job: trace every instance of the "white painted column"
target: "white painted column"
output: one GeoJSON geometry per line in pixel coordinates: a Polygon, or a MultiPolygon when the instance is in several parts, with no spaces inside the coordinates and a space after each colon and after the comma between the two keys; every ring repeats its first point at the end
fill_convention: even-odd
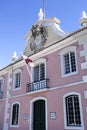
{"type": "Polygon", "coordinates": [[[5,106],[5,110],[4,119],[4,123],[3,130],[8,130],[8,121],[7,120],[9,117],[8,108],[9,110],[10,104],[8,103],[9,101],[10,95],[11,85],[10,87],[10,82],[12,82],[12,78],[11,77],[12,72],[11,69],[8,73],[8,77],[7,86],[6,95],[5,106]]]}
{"type": "MultiPolygon", "coordinates": [[[[80,50],[80,57],[85,57],[85,62],[81,63],[81,69],[83,70],[87,69],[87,38],[83,39],[79,41],[79,45],[83,45],[84,48],[81,52],[80,50]]],[[[83,75],[82,78],[84,82],[87,82],[87,75],[83,75]]]]}

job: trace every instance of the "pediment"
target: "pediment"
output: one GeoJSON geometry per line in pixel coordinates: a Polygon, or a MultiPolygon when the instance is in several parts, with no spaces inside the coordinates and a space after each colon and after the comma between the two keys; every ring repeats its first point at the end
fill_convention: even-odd
{"type": "Polygon", "coordinates": [[[60,26],[58,24],[59,21],[55,18],[50,18],[52,19],[46,19],[37,21],[32,27],[29,32],[25,35],[26,45],[24,50],[24,54],[28,56],[38,52],[53,44],[55,42],[59,40],[64,37],[65,37],[66,33],[60,29],[60,26]]]}

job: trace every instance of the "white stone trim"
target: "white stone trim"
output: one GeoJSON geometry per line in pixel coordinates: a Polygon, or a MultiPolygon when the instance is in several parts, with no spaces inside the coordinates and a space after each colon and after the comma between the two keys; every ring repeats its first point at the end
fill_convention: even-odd
{"type": "Polygon", "coordinates": [[[87,90],[84,90],[84,97],[86,100],[87,96],[87,90]]]}
{"type": "Polygon", "coordinates": [[[81,57],[84,56],[85,58],[86,63],[87,61],[87,38],[85,38],[79,41],[80,46],[82,43],[84,48],[84,49],[80,51],[80,55],[81,57]]]}
{"type": "Polygon", "coordinates": [[[9,118],[9,112],[6,117],[8,120],[9,118]]]}
{"type": "Polygon", "coordinates": [[[9,115],[8,110],[9,107],[7,106],[9,106],[8,101],[9,103],[9,99],[11,96],[9,91],[9,87],[10,83],[9,81],[12,81],[10,79],[12,78],[10,78],[12,73],[11,69],[8,73],[7,87],[6,93],[5,106],[5,110],[4,119],[3,130],[8,130],[8,125],[7,120],[9,116],[7,115],[9,115]]]}
{"type": "Polygon", "coordinates": [[[85,63],[81,63],[81,69],[84,70],[82,69],[87,69],[87,62],[83,62],[85,63]]]}
{"type": "Polygon", "coordinates": [[[87,82],[87,76],[82,76],[83,81],[86,82],[87,82]]]}
{"type": "Polygon", "coordinates": [[[61,65],[61,69],[62,77],[64,77],[76,74],[78,73],[77,59],[76,50],[77,46],[70,46],[68,47],[67,47],[60,51],[59,56],[60,54],[61,65]],[[63,64],[64,61],[63,56],[66,52],[67,53],[71,51],[73,51],[75,54],[76,67],[76,71],[72,73],[66,74],[64,74],[64,62],[63,64]]]}
{"type": "Polygon", "coordinates": [[[48,26],[52,27],[53,31],[58,35],[63,37],[66,36],[66,33],[61,29],[59,25],[53,22],[49,22],[51,23],[44,23],[42,24],[48,27],[50,27],[48,26]]]}
{"type": "Polygon", "coordinates": [[[13,102],[11,106],[11,111],[10,122],[10,127],[19,127],[20,115],[20,103],[18,102],[13,102]],[[13,125],[11,124],[12,122],[12,115],[13,105],[17,103],[18,105],[19,103],[19,110],[18,121],[18,125],[13,125]]]}
{"type": "Polygon", "coordinates": [[[3,130],[8,130],[8,123],[5,123],[4,126],[3,130]]]}
{"type": "MultiPolygon", "coordinates": [[[[81,45],[87,43],[87,37],[85,35],[87,35],[87,32],[85,32],[85,35],[84,34],[82,34],[83,35],[83,38],[82,37],[80,37],[81,39],[79,40],[79,45],[81,45]]],[[[87,31],[87,30],[86,30],[87,31]]]]}
{"type": "MultiPolygon", "coordinates": [[[[44,63],[45,67],[45,78],[46,76],[46,60],[48,59],[42,58],[39,59],[33,62],[34,66],[38,65],[39,64],[44,63]]],[[[31,73],[32,77],[31,82],[33,82],[33,69],[35,68],[31,67],[31,73]]]]}
{"type": "Polygon", "coordinates": [[[34,66],[40,63],[45,63],[46,61],[46,59],[45,58],[41,58],[33,62],[34,64],[34,66]]]}
{"type": "Polygon", "coordinates": [[[48,130],[48,124],[47,111],[47,99],[44,97],[36,97],[31,100],[30,101],[30,130],[33,130],[33,126],[32,128],[33,122],[33,103],[36,101],[41,99],[45,101],[45,110],[46,114],[45,112],[46,121],[45,119],[46,123],[45,121],[46,125],[46,130],[48,130]]]}
{"type": "Polygon", "coordinates": [[[43,50],[38,53],[35,54],[29,57],[33,60],[33,61],[38,59],[48,54],[52,53],[61,49],[73,43],[77,42],[77,40],[73,40],[73,37],[70,37],[62,41],[52,45],[53,46],[47,47],[47,48],[43,50]]]}
{"type": "Polygon", "coordinates": [[[10,108],[10,104],[9,102],[7,107],[10,108]]]}
{"type": "Polygon", "coordinates": [[[81,50],[80,53],[80,57],[83,57],[85,55],[85,51],[83,50],[81,50]]]}
{"type": "Polygon", "coordinates": [[[75,92],[70,92],[66,94],[63,96],[63,102],[64,116],[64,128],[67,129],[80,130],[84,130],[83,116],[83,115],[82,111],[83,113],[82,109],[81,96],[79,93],[75,92]],[[80,111],[81,117],[81,121],[82,125],[81,123],[82,126],[80,127],[76,127],[72,126],[74,127],[67,126],[66,117],[66,111],[65,102],[65,98],[70,95],[73,95],[74,94],[78,95],[79,99],[80,111]]]}
{"type": "Polygon", "coordinates": [[[0,80],[3,80],[5,78],[1,77],[0,76],[0,80]]]}
{"type": "Polygon", "coordinates": [[[86,108],[86,114],[87,112],[87,106],[86,108]]]}
{"type": "Polygon", "coordinates": [[[20,69],[16,69],[15,71],[14,69],[13,76],[13,91],[15,91],[21,89],[21,85],[22,75],[22,70],[20,69]],[[18,72],[19,73],[21,74],[20,81],[20,87],[16,88],[15,87],[15,76],[18,72]]]}
{"type": "Polygon", "coordinates": [[[50,91],[59,89],[64,88],[70,87],[83,84],[86,83],[84,81],[80,81],[80,82],[71,83],[69,84],[56,86],[52,88],[46,89],[42,91],[36,91],[38,92],[33,91],[35,92],[29,92],[24,94],[12,96],[9,98],[12,99],[25,96],[27,95],[31,95],[36,93],[40,93],[46,91],[50,91]]]}
{"type": "MultiPolygon", "coordinates": [[[[1,88],[2,86],[1,90],[3,93],[3,88],[4,78],[2,77],[0,77],[0,79],[2,82],[1,88]]],[[[0,98],[0,100],[1,100],[1,99],[0,98]]]]}
{"type": "Polygon", "coordinates": [[[9,85],[8,91],[9,90],[11,90],[12,86],[9,85]]]}
{"type": "Polygon", "coordinates": [[[12,82],[12,78],[9,78],[8,82],[12,82]]]}
{"type": "Polygon", "coordinates": [[[87,50],[84,50],[80,51],[80,57],[86,56],[85,55],[87,50]]]}
{"type": "Polygon", "coordinates": [[[0,115],[2,110],[2,105],[0,105],[0,115]]]}

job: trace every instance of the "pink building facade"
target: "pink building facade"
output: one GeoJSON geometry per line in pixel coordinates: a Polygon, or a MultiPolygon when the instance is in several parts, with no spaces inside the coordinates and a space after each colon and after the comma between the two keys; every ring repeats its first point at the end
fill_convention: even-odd
{"type": "Polygon", "coordinates": [[[87,16],[82,15],[80,22],[82,27],[76,31],[68,34],[61,30],[59,25],[60,21],[56,18],[46,19],[39,17],[39,19],[36,23],[25,36],[26,44],[23,54],[32,59],[33,68],[30,63],[26,64],[25,60],[21,57],[17,58],[15,53],[12,59],[12,63],[0,70],[0,130],[87,130],[87,16]]]}

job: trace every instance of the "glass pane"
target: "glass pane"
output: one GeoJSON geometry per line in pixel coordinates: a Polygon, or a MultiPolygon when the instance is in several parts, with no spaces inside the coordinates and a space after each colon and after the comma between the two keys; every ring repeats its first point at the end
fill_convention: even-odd
{"type": "Polygon", "coordinates": [[[74,96],[74,101],[75,113],[75,122],[78,126],[79,125],[81,124],[80,111],[79,104],[79,100],[77,96],[74,96]]]}
{"type": "Polygon", "coordinates": [[[40,80],[44,80],[45,78],[45,68],[44,63],[42,64],[40,64],[40,80]]]}
{"type": "Polygon", "coordinates": [[[71,63],[71,71],[74,72],[76,71],[76,66],[75,57],[75,53],[73,52],[70,53],[71,63]]]}
{"type": "Polygon", "coordinates": [[[18,73],[16,74],[15,75],[15,88],[21,87],[20,86],[20,75],[22,74],[18,73]]]}
{"type": "Polygon", "coordinates": [[[18,118],[19,108],[19,104],[15,104],[13,105],[12,118],[12,125],[17,125],[18,123],[18,118]]]}
{"type": "Polygon", "coordinates": [[[65,54],[64,57],[64,62],[65,74],[71,73],[70,72],[70,63],[69,58],[69,54],[65,54]]]}
{"type": "Polygon", "coordinates": [[[39,65],[38,65],[34,67],[34,82],[40,81],[39,80],[39,65]]]}

